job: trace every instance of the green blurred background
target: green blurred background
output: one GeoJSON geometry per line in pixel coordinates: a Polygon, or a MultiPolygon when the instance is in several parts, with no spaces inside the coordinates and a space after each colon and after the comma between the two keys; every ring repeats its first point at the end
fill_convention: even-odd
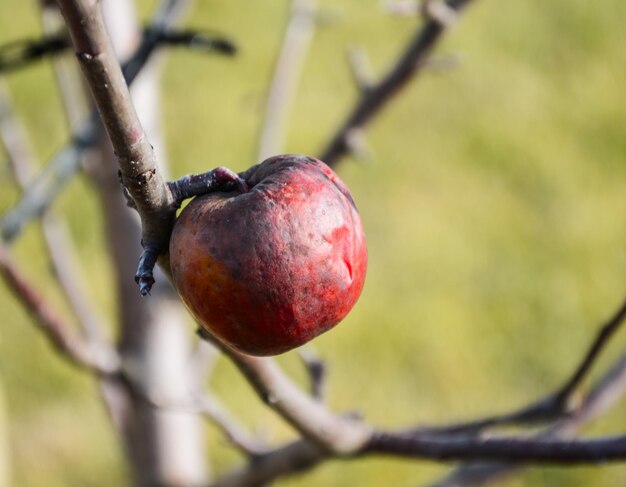
{"type": "MultiPolygon", "coordinates": [[[[336,411],[360,410],[371,423],[392,428],[415,423],[446,422],[513,408],[552,389],[573,368],[601,321],[609,316],[626,294],[626,91],[625,4],[622,0],[526,2],[476,1],[439,48],[438,54],[456,54],[462,62],[455,70],[424,73],[383,111],[366,132],[376,160],[368,165],[346,158],[338,168],[360,207],[368,239],[371,265],[361,301],[343,324],[315,341],[314,347],[329,365],[330,404],[336,411]]],[[[128,475],[116,439],[90,379],[61,360],[30,323],[26,314],[0,283],[0,377],[5,419],[1,435],[9,441],[13,485],[31,487],[128,485],[128,475]]],[[[267,85],[288,11],[287,1],[201,0],[186,24],[227,33],[241,48],[236,59],[209,57],[177,50],[167,57],[163,86],[168,155],[175,176],[224,164],[240,171],[254,162],[267,85]]],[[[290,123],[286,151],[316,154],[357,98],[345,61],[345,45],[364,46],[377,73],[383,73],[414,32],[418,21],[384,15],[378,0],[322,1],[328,20],[316,33],[290,123]]],[[[79,246],[79,256],[94,284],[93,298],[106,315],[114,318],[116,308],[110,288],[112,277],[104,248],[98,204],[86,180],[77,177],[54,207],[67,219],[79,246]]],[[[18,111],[34,138],[39,157],[44,161],[68,138],[50,64],[41,62],[7,77],[18,111]]],[[[309,475],[280,482],[286,486],[352,485],[365,486],[415,486],[438,477],[446,468],[418,461],[369,459],[350,462],[330,461],[309,475]]],[[[228,362],[220,360],[211,385],[243,420],[276,440],[290,438],[290,430],[262,406],[228,362]]],[[[504,484],[508,486],[615,486],[626,484],[626,467],[620,465],[577,468],[532,468],[504,484]]],[[[36,1],[3,0],[0,4],[0,43],[40,34],[36,1]]],[[[63,302],[53,289],[38,228],[31,224],[15,247],[15,254],[62,309],[63,302]]],[[[209,425],[211,462],[216,472],[226,471],[241,460],[209,425]]],[[[618,407],[587,431],[596,434],[624,431],[626,409],[618,407]]],[[[18,194],[5,167],[0,167],[0,213],[14,205],[18,194]]],[[[626,337],[618,337],[600,363],[599,373],[625,348],[626,337]]],[[[293,353],[279,359],[295,377],[304,380],[297,358],[293,353]]],[[[139,7],[145,19],[154,3],[144,0],[139,7]]]]}

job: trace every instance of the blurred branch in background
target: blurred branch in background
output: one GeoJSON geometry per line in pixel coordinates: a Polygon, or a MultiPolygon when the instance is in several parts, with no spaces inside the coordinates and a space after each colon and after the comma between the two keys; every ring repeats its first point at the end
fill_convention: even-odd
{"type": "Polygon", "coordinates": [[[305,347],[299,351],[299,355],[305,367],[308,374],[310,386],[310,393],[313,398],[323,402],[325,400],[326,392],[326,365],[314,351],[313,347],[305,347]]]}
{"type": "Polygon", "coordinates": [[[387,103],[417,74],[422,70],[432,50],[448,27],[453,24],[459,11],[468,5],[472,0],[452,0],[446,3],[441,0],[430,0],[424,4],[423,12],[425,19],[424,25],[418,29],[415,36],[405,51],[393,65],[389,72],[377,83],[369,86],[365,91],[361,89],[359,98],[355,106],[343,123],[320,154],[319,158],[332,166],[349,152],[363,153],[363,149],[359,147],[359,143],[363,138],[359,132],[382,107],[387,103]]]}
{"type": "MultiPolygon", "coordinates": [[[[44,166],[30,182],[21,198],[12,210],[5,213],[0,223],[0,232],[4,243],[12,242],[19,234],[26,223],[44,213],[56,199],[67,183],[79,169],[85,151],[94,147],[98,140],[99,128],[98,115],[93,111],[90,116],[74,130],[70,142],[54,156],[44,166]]],[[[235,47],[230,41],[195,31],[176,31],[171,29],[181,11],[180,6],[183,2],[169,0],[162,3],[145,30],[140,45],[124,64],[122,68],[127,83],[131,85],[157,48],[161,45],[182,45],[196,50],[231,55],[235,52],[235,47]]]]}
{"type": "Polygon", "coordinates": [[[200,406],[200,413],[204,416],[221,431],[230,443],[245,456],[254,460],[266,452],[269,448],[256,439],[237,422],[222,404],[218,397],[212,394],[205,392],[199,400],[200,406]]]}
{"type": "Polygon", "coordinates": [[[39,39],[19,40],[0,46],[0,73],[6,73],[21,68],[41,59],[50,56],[64,52],[69,46],[69,40],[66,36],[56,34],[39,39]]]}
{"type": "Polygon", "coordinates": [[[9,288],[28,311],[52,344],[62,355],[77,364],[99,375],[112,375],[119,372],[120,362],[116,352],[102,345],[94,346],[71,331],[71,327],[64,319],[46,300],[43,295],[26,277],[18,268],[16,264],[10,256],[7,248],[3,244],[0,248],[0,273],[9,288]]]}
{"type": "Polygon", "coordinates": [[[305,439],[299,439],[274,448],[273,450],[257,457],[254,460],[228,473],[209,485],[209,487],[237,487],[263,485],[273,482],[283,477],[307,471],[317,466],[330,457],[323,449],[305,439]]]}
{"type": "MultiPolygon", "coordinates": [[[[626,355],[622,355],[613,367],[600,379],[572,413],[555,421],[541,433],[538,437],[553,438],[568,438],[573,436],[591,421],[603,415],[618,403],[626,393],[626,355]]],[[[468,463],[460,466],[440,480],[430,485],[430,487],[467,487],[482,486],[501,479],[514,473],[523,468],[524,465],[504,463],[468,463]]]]}
{"type": "Polygon", "coordinates": [[[277,60],[266,103],[265,118],[262,124],[257,162],[260,162],[271,156],[281,153],[285,144],[288,115],[296,93],[299,80],[305,64],[309,47],[313,38],[315,28],[317,9],[314,0],[291,0],[289,17],[282,44],[277,60]]]}
{"type": "MultiPolygon", "coordinates": [[[[76,251],[67,229],[62,222],[50,212],[41,216],[41,223],[46,247],[55,275],[62,290],[85,334],[91,341],[102,342],[102,332],[103,328],[102,319],[91,306],[84,285],[81,281],[81,273],[76,260],[76,251]]],[[[0,138],[9,158],[9,164],[14,178],[20,188],[24,191],[34,173],[34,168],[38,166],[35,160],[34,151],[25,130],[19,121],[14,115],[8,91],[4,83],[0,79],[0,138]]]]}
{"type": "MultiPolygon", "coordinates": [[[[53,56],[51,59],[55,77],[70,134],[74,135],[77,126],[87,118],[89,109],[84,84],[79,72],[76,68],[75,61],[71,56],[53,56]]],[[[64,24],[55,3],[41,0],[41,18],[43,31],[46,36],[53,36],[65,31],[64,24]]],[[[70,46],[69,38],[64,34],[67,39],[68,49],[70,46]]]]}
{"type": "Polygon", "coordinates": [[[602,352],[625,321],[626,315],[626,301],[624,301],[610,319],[600,328],[586,353],[569,378],[557,390],[538,400],[511,413],[507,414],[489,417],[465,423],[440,427],[420,429],[425,433],[450,434],[478,434],[488,428],[495,426],[529,424],[550,421],[576,412],[578,406],[575,402],[575,395],[602,352]]]}

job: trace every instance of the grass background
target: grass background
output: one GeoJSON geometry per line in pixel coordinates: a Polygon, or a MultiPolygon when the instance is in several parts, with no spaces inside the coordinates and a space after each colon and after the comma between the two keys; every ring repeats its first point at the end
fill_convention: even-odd
{"type": "MultiPolygon", "coordinates": [[[[315,341],[314,347],[329,365],[330,406],[339,411],[359,409],[371,423],[392,428],[408,424],[452,421],[515,407],[552,389],[572,369],[597,328],[626,295],[626,89],[626,55],[623,26],[626,4],[618,0],[554,0],[550,2],[500,2],[485,0],[475,2],[437,51],[460,56],[461,66],[445,73],[425,72],[380,114],[366,132],[376,160],[368,166],[346,158],[338,168],[360,207],[368,239],[370,262],[367,283],[360,302],[343,324],[315,341]]],[[[5,288],[0,284],[0,371],[5,437],[10,450],[11,485],[29,487],[128,485],[128,474],[92,381],[63,362],[49,347],[5,288]]],[[[175,176],[224,164],[240,171],[255,162],[256,144],[272,62],[280,42],[288,8],[287,1],[199,1],[187,25],[226,32],[242,50],[233,60],[175,50],[168,58],[163,81],[163,107],[169,159],[175,176]]],[[[344,59],[344,47],[350,43],[366,48],[377,73],[383,73],[414,32],[417,20],[394,18],[381,13],[379,0],[321,1],[328,19],[314,39],[290,123],[286,151],[316,154],[357,98],[344,59]]],[[[98,204],[86,180],[76,178],[56,204],[79,244],[78,253],[93,284],[93,299],[106,315],[115,317],[109,263],[105,255],[98,204]]],[[[46,160],[68,137],[50,65],[43,62],[6,77],[20,115],[32,135],[40,160],[46,160]]],[[[284,480],[279,485],[298,487],[325,485],[414,486],[435,478],[445,470],[436,464],[401,460],[371,459],[353,462],[330,461],[307,476],[284,480]]],[[[277,440],[289,437],[289,429],[263,408],[228,362],[220,361],[211,384],[242,419],[277,440]]],[[[531,468],[504,486],[617,486],[626,483],[626,467],[616,465],[578,468],[531,468]]],[[[3,0],[0,4],[0,43],[40,35],[36,1],[3,0]]],[[[15,247],[16,256],[62,309],[46,263],[39,230],[31,224],[15,247]]],[[[212,466],[218,474],[240,462],[238,457],[208,425],[212,466]]],[[[626,411],[618,407],[587,431],[594,434],[624,431],[626,411]]],[[[14,205],[18,195],[3,164],[0,168],[0,213],[14,205]]],[[[624,337],[618,337],[600,364],[607,367],[626,345],[624,337]]],[[[289,354],[280,359],[291,374],[303,380],[296,356],[289,354]]],[[[154,3],[144,0],[139,7],[145,18],[154,3]]]]}

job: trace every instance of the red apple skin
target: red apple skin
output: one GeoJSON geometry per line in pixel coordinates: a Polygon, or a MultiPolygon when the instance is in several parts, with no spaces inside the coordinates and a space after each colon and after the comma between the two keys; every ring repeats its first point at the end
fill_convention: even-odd
{"type": "Polygon", "coordinates": [[[185,304],[200,324],[229,347],[243,353],[260,356],[280,354],[303,344],[333,327],[347,315],[356,302],[364,285],[367,263],[367,250],[360,217],[347,187],[329,167],[317,159],[298,155],[283,155],[270,158],[240,174],[250,187],[249,193],[237,191],[212,193],[193,199],[179,215],[173,231],[170,246],[170,261],[174,283],[185,304]]]}

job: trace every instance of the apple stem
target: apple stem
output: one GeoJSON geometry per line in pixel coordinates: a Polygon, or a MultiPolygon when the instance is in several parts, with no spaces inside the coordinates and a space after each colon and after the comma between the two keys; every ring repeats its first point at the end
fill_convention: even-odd
{"type": "MultiPolygon", "coordinates": [[[[178,208],[184,200],[196,196],[218,191],[230,191],[237,190],[241,192],[249,192],[249,185],[241,176],[228,168],[221,166],[205,173],[186,175],[179,179],[166,183],[171,194],[173,211],[178,208]]],[[[150,242],[142,241],[143,249],[134,281],[139,285],[142,297],[148,295],[155,281],[153,272],[159,256],[166,251],[162,246],[150,242]]],[[[122,182],[123,192],[130,207],[132,200],[129,196],[128,190],[122,182]]]]}
{"type": "Polygon", "coordinates": [[[225,167],[221,166],[205,173],[186,175],[179,179],[167,183],[173,198],[175,207],[179,207],[184,200],[193,197],[217,191],[227,191],[238,190],[241,192],[248,192],[249,188],[248,184],[240,175],[225,167]]]}

